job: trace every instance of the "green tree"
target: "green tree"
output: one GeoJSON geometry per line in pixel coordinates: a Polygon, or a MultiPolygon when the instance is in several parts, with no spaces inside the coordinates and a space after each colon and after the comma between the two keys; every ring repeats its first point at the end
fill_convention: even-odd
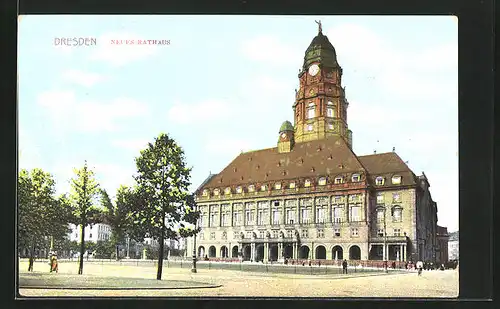
{"type": "Polygon", "coordinates": [[[106,241],[98,240],[95,246],[95,249],[96,253],[95,258],[102,259],[110,259],[114,251],[114,244],[110,241],[106,241]]]}
{"type": "Polygon", "coordinates": [[[78,274],[83,274],[83,258],[85,250],[85,229],[87,225],[98,223],[101,218],[101,209],[97,207],[98,203],[96,201],[100,193],[98,184],[95,178],[94,172],[88,168],[87,161],[85,161],[84,166],[80,169],[74,169],[75,177],[71,179],[71,187],[72,211],[74,224],[81,227],[80,248],[80,254],[78,274]]]}
{"type": "Polygon", "coordinates": [[[116,198],[116,202],[113,204],[109,196],[105,190],[101,190],[101,202],[104,210],[103,217],[103,222],[109,225],[112,231],[111,240],[115,247],[116,253],[116,259],[119,260],[119,245],[124,243],[127,230],[129,223],[130,205],[132,197],[132,193],[131,189],[125,186],[120,186],[117,192],[116,198]]]}
{"type": "Polygon", "coordinates": [[[137,187],[131,202],[131,213],[133,220],[132,231],[134,239],[143,241],[144,237],[149,237],[158,241],[158,259],[157,280],[161,280],[164,255],[164,243],[166,239],[176,239],[193,235],[198,231],[188,226],[196,222],[198,214],[195,210],[194,198],[188,190],[191,169],[186,167],[184,153],[181,147],[171,138],[166,134],[160,134],[153,143],[149,143],[147,148],[140,152],[140,156],[136,158],[136,162],[138,173],[136,177],[137,187]]]}
{"type": "Polygon", "coordinates": [[[64,197],[55,198],[55,182],[52,175],[40,169],[36,168],[30,172],[24,169],[20,171],[18,179],[18,246],[22,247],[29,248],[29,253],[30,263],[29,270],[32,270],[32,262],[34,258],[35,249],[45,247],[47,240],[62,240],[69,231],[68,225],[70,218],[70,211],[64,197]]]}

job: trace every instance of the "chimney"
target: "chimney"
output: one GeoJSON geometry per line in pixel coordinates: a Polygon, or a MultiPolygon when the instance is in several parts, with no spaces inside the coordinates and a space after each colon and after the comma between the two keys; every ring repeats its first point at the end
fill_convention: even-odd
{"type": "Polygon", "coordinates": [[[394,148],[393,146],[392,151],[395,152],[395,147],[394,148]]]}
{"type": "Polygon", "coordinates": [[[376,150],[375,149],[373,153],[376,154],[376,150]]]}

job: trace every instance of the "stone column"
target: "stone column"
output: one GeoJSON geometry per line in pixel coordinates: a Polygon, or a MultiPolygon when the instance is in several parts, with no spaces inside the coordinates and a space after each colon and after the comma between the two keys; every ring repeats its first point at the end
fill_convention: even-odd
{"type": "Polygon", "coordinates": [[[296,259],[298,258],[298,245],[295,241],[294,246],[293,258],[296,259]]]}
{"type": "Polygon", "coordinates": [[[269,258],[269,243],[266,242],[264,245],[264,261],[267,262],[268,262],[269,258]]]}
{"type": "Polygon", "coordinates": [[[280,242],[278,244],[278,261],[282,261],[283,259],[283,244],[284,243],[280,242]]]}
{"type": "Polygon", "coordinates": [[[234,203],[231,203],[231,207],[230,205],[231,209],[230,216],[231,216],[230,221],[230,226],[233,227],[235,223],[234,220],[234,203]]]}
{"type": "Polygon", "coordinates": [[[282,224],[285,224],[286,222],[286,215],[285,211],[286,211],[285,205],[285,201],[283,198],[282,203],[282,216],[281,220],[282,224]]]}
{"type": "Polygon", "coordinates": [[[317,219],[316,216],[316,199],[314,196],[312,199],[312,208],[311,206],[312,214],[312,223],[315,224],[317,219]]]}
{"type": "Polygon", "coordinates": [[[252,242],[251,245],[251,256],[250,258],[253,263],[255,260],[255,242],[252,242]]]}
{"type": "Polygon", "coordinates": [[[222,215],[222,204],[219,204],[219,214],[218,218],[219,216],[218,221],[219,221],[218,224],[219,227],[222,226],[222,219],[221,221],[222,215]]]}
{"type": "Polygon", "coordinates": [[[386,251],[386,246],[387,245],[383,244],[383,260],[387,260],[387,255],[386,253],[387,249],[386,251]]]}

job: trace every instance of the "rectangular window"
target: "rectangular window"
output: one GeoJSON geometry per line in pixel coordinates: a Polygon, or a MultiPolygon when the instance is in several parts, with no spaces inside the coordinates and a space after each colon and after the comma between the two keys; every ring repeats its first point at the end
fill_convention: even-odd
{"type": "Polygon", "coordinates": [[[382,229],[378,229],[377,234],[378,237],[383,237],[384,235],[384,230],[382,229]]]}
{"type": "Polygon", "coordinates": [[[315,111],[314,107],[310,107],[309,109],[308,107],[308,119],[314,118],[315,116],[315,111]]]}
{"type": "Polygon", "coordinates": [[[295,212],[292,210],[287,210],[286,215],[286,222],[289,224],[294,224],[295,222],[295,212]]]}
{"type": "Polygon", "coordinates": [[[393,210],[393,221],[396,222],[402,222],[402,210],[401,208],[397,208],[393,210]]]}
{"type": "Polygon", "coordinates": [[[341,223],[343,221],[342,218],[342,208],[340,207],[334,207],[333,221],[336,223],[341,223]]]}
{"type": "Polygon", "coordinates": [[[294,230],[287,230],[287,237],[289,238],[293,238],[294,236],[294,230]]]}
{"type": "Polygon", "coordinates": [[[259,225],[263,225],[263,211],[261,210],[259,210],[257,216],[258,214],[257,219],[257,224],[259,225]]]}
{"type": "Polygon", "coordinates": [[[279,230],[273,230],[272,233],[272,237],[276,239],[279,238],[279,230]]]}
{"type": "Polygon", "coordinates": [[[359,222],[361,218],[361,208],[358,206],[351,206],[350,209],[350,222],[359,222]]]}
{"type": "Polygon", "coordinates": [[[233,239],[239,239],[239,232],[235,232],[237,231],[233,232],[233,239]]]}
{"type": "Polygon", "coordinates": [[[272,219],[273,217],[272,221],[274,225],[276,225],[280,224],[280,220],[279,211],[277,210],[273,210],[272,215],[272,219]]]}
{"type": "Polygon", "coordinates": [[[399,193],[393,193],[393,202],[394,202],[398,203],[401,202],[401,198],[399,193]]]}
{"type": "Polygon", "coordinates": [[[343,178],[341,177],[337,177],[334,179],[334,183],[337,184],[342,184],[343,182],[343,178]]]}
{"type": "Polygon", "coordinates": [[[382,193],[377,193],[377,204],[383,204],[384,202],[384,197],[382,193]]]}
{"type": "Polygon", "coordinates": [[[338,203],[337,204],[342,202],[342,197],[340,196],[335,196],[334,199],[334,203],[338,203]]]}
{"type": "Polygon", "coordinates": [[[324,221],[324,209],[322,208],[317,208],[316,211],[316,223],[324,223],[325,219],[324,221]]]}
{"type": "Polygon", "coordinates": [[[334,117],[334,112],[333,108],[329,107],[327,109],[327,117],[334,117]]]}
{"type": "Polygon", "coordinates": [[[340,234],[340,230],[341,229],[337,228],[335,229],[334,230],[334,234],[336,237],[340,237],[341,233],[340,234]]]}
{"type": "Polygon", "coordinates": [[[314,125],[310,124],[308,125],[307,126],[307,131],[312,131],[313,130],[313,126],[314,125]]]}
{"type": "Polygon", "coordinates": [[[304,238],[308,238],[308,230],[304,229],[303,231],[302,229],[301,237],[304,238]]]}
{"type": "Polygon", "coordinates": [[[223,226],[227,226],[227,221],[226,214],[224,213],[222,213],[221,218],[221,222],[222,220],[221,225],[223,226]]]}
{"type": "Polygon", "coordinates": [[[259,231],[259,238],[264,239],[262,238],[266,238],[264,237],[265,235],[265,231],[259,231]]]}
{"type": "Polygon", "coordinates": [[[309,223],[309,218],[308,209],[302,209],[302,213],[301,217],[302,223],[309,223]]]}
{"type": "Polygon", "coordinates": [[[319,229],[318,231],[317,229],[317,238],[324,238],[324,231],[323,229],[319,229]]]}
{"type": "Polygon", "coordinates": [[[400,229],[395,229],[393,230],[394,236],[401,236],[401,232],[400,229]]]}
{"type": "Polygon", "coordinates": [[[352,228],[351,231],[351,236],[355,237],[358,236],[359,236],[359,232],[357,228],[352,228]]]}

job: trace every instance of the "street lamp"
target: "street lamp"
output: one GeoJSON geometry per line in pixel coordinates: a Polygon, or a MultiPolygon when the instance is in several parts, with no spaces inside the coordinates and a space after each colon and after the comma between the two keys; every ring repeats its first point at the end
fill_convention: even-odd
{"type": "MultiPolygon", "coordinates": [[[[193,236],[193,250],[192,263],[193,261],[191,272],[193,273],[197,273],[196,262],[197,258],[196,251],[196,232],[193,236]]],[[[197,220],[195,223],[195,232],[197,229],[197,220]]]]}
{"type": "Polygon", "coordinates": [[[387,240],[386,220],[386,207],[384,207],[384,251],[383,249],[384,255],[384,267],[386,274],[388,271],[387,266],[388,255],[387,240]]]}

